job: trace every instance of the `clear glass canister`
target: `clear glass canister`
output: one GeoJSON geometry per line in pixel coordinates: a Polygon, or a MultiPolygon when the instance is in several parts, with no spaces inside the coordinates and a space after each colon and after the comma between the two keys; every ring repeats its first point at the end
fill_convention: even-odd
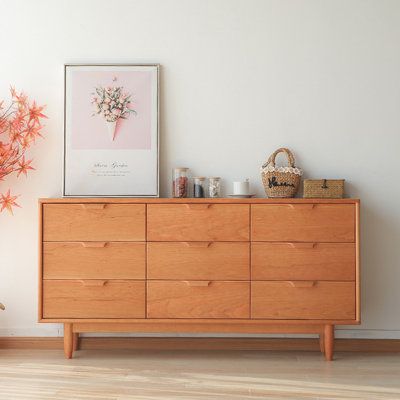
{"type": "Polygon", "coordinates": [[[172,196],[175,198],[186,198],[188,195],[188,172],[189,168],[174,168],[173,171],[173,175],[172,196]]]}
{"type": "Polygon", "coordinates": [[[205,177],[194,177],[193,180],[194,185],[193,188],[193,197],[196,198],[204,198],[205,196],[205,177]]]}
{"type": "Polygon", "coordinates": [[[221,178],[219,177],[210,177],[209,180],[209,197],[212,198],[216,198],[221,197],[221,186],[220,182],[221,178]]]}

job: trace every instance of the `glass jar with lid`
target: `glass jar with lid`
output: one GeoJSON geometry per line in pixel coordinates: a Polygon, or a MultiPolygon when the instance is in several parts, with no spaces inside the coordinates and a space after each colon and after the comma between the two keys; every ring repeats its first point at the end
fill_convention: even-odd
{"type": "Polygon", "coordinates": [[[181,168],[174,168],[173,171],[173,175],[172,180],[173,178],[172,191],[172,197],[177,198],[184,198],[188,197],[188,172],[189,168],[183,167],[179,167],[181,168]]]}
{"type": "Polygon", "coordinates": [[[193,197],[196,198],[204,198],[205,196],[205,177],[194,177],[193,180],[194,185],[193,186],[193,197]]]}
{"type": "Polygon", "coordinates": [[[212,198],[216,198],[221,197],[221,187],[220,183],[221,179],[220,177],[210,177],[209,180],[209,186],[208,184],[209,190],[209,197],[212,198]]]}

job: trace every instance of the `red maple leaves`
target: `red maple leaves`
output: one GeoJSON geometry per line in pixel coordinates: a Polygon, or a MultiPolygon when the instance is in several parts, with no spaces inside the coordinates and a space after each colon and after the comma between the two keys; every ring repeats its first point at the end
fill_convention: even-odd
{"type": "MultiPolygon", "coordinates": [[[[35,141],[38,137],[42,137],[41,132],[42,128],[41,119],[47,118],[42,112],[45,106],[38,106],[34,100],[31,104],[28,98],[23,92],[17,93],[15,89],[11,87],[10,91],[12,98],[11,104],[7,107],[4,106],[4,101],[0,101],[0,181],[3,181],[5,177],[15,172],[18,178],[22,174],[26,176],[28,171],[35,169],[31,166],[32,160],[25,160],[25,154],[27,150],[35,141]]],[[[20,207],[16,202],[17,196],[11,195],[10,190],[5,194],[0,194],[0,211],[7,210],[12,213],[14,207],[20,207]]]]}

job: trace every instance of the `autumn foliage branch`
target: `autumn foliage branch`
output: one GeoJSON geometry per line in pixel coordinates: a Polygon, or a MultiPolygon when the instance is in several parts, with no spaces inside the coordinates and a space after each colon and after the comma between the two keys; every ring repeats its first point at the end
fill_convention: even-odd
{"type": "MultiPolygon", "coordinates": [[[[42,112],[45,106],[38,106],[35,101],[30,102],[27,96],[23,93],[18,93],[11,86],[11,102],[7,107],[4,103],[4,101],[0,101],[0,187],[2,182],[9,174],[16,173],[18,178],[22,174],[26,176],[28,171],[34,169],[31,165],[32,161],[25,158],[26,152],[38,137],[42,137],[41,132],[43,126],[40,121],[46,117],[42,112]]],[[[16,202],[18,196],[12,195],[10,189],[5,193],[0,193],[0,212],[7,210],[12,213],[14,207],[20,207],[16,202]]]]}

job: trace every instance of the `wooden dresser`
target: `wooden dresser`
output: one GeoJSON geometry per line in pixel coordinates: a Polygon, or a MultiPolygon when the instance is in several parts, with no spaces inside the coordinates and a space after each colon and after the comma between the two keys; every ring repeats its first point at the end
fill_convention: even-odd
{"type": "Polygon", "coordinates": [[[297,199],[216,199],[68,198],[68,199],[40,199],[39,322],[64,323],[64,348],[66,357],[71,358],[81,332],[122,332],[285,333],[319,333],[321,349],[328,361],[333,357],[334,325],[360,324],[359,201],[351,199],[331,200],[297,199]]]}

